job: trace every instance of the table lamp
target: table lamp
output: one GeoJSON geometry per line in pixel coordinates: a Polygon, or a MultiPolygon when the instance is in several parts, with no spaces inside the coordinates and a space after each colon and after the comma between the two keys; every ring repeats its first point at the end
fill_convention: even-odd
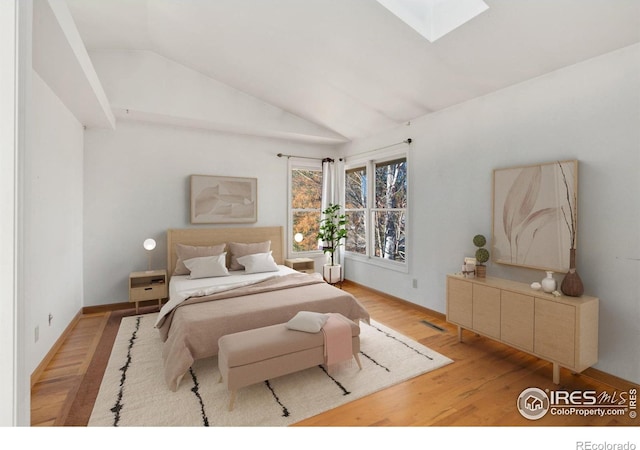
{"type": "Polygon", "coordinates": [[[153,238],[148,238],[143,242],[143,246],[147,252],[148,254],[148,271],[151,271],[151,254],[152,250],[154,250],[156,246],[156,242],[153,238]]]}

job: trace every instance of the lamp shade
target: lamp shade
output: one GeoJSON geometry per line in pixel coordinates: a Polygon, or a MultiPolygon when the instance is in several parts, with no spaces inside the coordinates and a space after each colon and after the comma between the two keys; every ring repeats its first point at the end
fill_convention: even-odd
{"type": "Polygon", "coordinates": [[[146,250],[150,251],[156,248],[156,241],[150,237],[143,242],[143,246],[146,250]]]}

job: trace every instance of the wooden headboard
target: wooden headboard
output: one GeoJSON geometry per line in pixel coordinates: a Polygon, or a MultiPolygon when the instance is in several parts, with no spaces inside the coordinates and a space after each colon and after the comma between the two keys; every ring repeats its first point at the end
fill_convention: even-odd
{"type": "Polygon", "coordinates": [[[283,227],[279,226],[275,227],[252,227],[206,228],[167,229],[167,268],[169,277],[173,274],[177,261],[176,244],[181,244],[195,246],[209,246],[231,242],[249,243],[262,242],[270,240],[271,244],[272,255],[277,264],[284,264],[284,250],[283,227]]]}

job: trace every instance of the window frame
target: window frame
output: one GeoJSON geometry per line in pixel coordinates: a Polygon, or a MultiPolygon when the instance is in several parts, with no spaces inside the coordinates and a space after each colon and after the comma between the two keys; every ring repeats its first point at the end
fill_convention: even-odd
{"type": "MultiPolygon", "coordinates": [[[[344,249],[345,259],[354,260],[405,273],[409,272],[410,255],[406,249],[410,249],[410,223],[409,219],[411,206],[410,171],[411,164],[409,152],[405,150],[391,150],[379,151],[359,157],[346,157],[343,171],[344,175],[343,192],[346,196],[347,171],[364,167],[366,171],[367,183],[367,204],[365,208],[365,228],[366,250],[365,255],[344,249]],[[372,227],[375,211],[381,210],[372,206],[375,199],[375,166],[405,158],[407,167],[406,180],[407,186],[406,199],[407,205],[404,209],[405,217],[405,228],[404,232],[405,246],[405,260],[400,262],[383,258],[375,255],[375,245],[372,227]]],[[[345,214],[351,211],[359,211],[359,208],[347,209],[345,204],[345,214]]]]}
{"type": "MultiPolygon", "coordinates": [[[[368,178],[368,173],[367,162],[350,165],[345,164],[343,172],[343,182],[342,191],[344,200],[343,203],[343,212],[348,218],[348,213],[353,212],[362,212],[365,218],[365,252],[364,254],[347,250],[346,247],[346,239],[345,242],[344,254],[356,255],[361,258],[367,258],[370,246],[369,243],[370,227],[367,226],[368,221],[367,219],[369,212],[367,205],[362,208],[347,208],[346,189],[346,183],[349,177],[348,177],[347,173],[354,170],[364,169],[366,175],[368,178]]],[[[367,179],[366,199],[366,203],[368,203],[370,198],[370,184],[367,179]]]]}
{"type": "MultiPolygon", "coordinates": [[[[295,234],[293,229],[294,221],[294,213],[301,211],[316,211],[316,209],[294,209],[292,204],[293,194],[292,190],[293,186],[293,170],[318,170],[322,175],[322,161],[314,159],[306,159],[291,157],[288,160],[288,187],[287,216],[287,230],[286,234],[287,244],[287,254],[289,258],[314,257],[321,256],[323,253],[321,249],[300,252],[294,251],[293,244],[295,234]]],[[[318,209],[321,214],[322,202],[318,209]]]]}

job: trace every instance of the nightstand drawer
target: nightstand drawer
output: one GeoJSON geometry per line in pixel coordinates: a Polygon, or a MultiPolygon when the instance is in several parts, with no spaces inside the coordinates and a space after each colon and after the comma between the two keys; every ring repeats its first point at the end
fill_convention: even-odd
{"type": "Polygon", "coordinates": [[[153,285],[138,287],[132,287],[130,290],[130,301],[136,301],[155,300],[167,297],[167,293],[166,284],[156,284],[158,285],[153,285]]]}

